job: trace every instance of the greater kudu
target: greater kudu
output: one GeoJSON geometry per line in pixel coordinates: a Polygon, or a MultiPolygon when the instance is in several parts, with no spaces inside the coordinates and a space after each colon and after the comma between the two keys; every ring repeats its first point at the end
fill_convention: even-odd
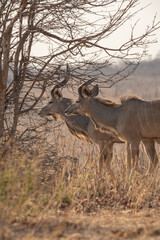
{"type": "Polygon", "coordinates": [[[85,114],[91,118],[94,123],[96,128],[104,132],[104,128],[108,128],[119,136],[121,140],[127,142],[127,150],[128,158],[133,160],[130,163],[128,160],[130,180],[134,171],[138,167],[139,145],[141,141],[142,141],[150,158],[150,166],[147,173],[151,173],[155,169],[158,162],[158,158],[155,147],[155,140],[160,143],[160,125],[160,101],[156,101],[148,102],[140,99],[136,97],[132,97],[125,99],[121,99],[121,103],[117,104],[111,101],[98,98],[94,98],[98,95],[99,89],[98,85],[95,85],[91,90],[87,87],[93,80],[81,85],[78,90],[79,94],[79,99],[64,112],[68,115],[75,114],[81,115],[85,114]]]}
{"type": "Polygon", "coordinates": [[[79,116],[73,115],[75,116],[67,116],[65,115],[65,111],[73,102],[71,99],[63,97],[61,92],[59,88],[65,85],[67,82],[69,78],[69,67],[67,71],[66,78],[61,82],[60,82],[53,87],[51,91],[52,100],[45,106],[42,109],[39,113],[40,117],[47,116],[52,116],[57,121],[57,117],[61,118],[66,124],[70,132],[75,136],[82,140],[86,140],[87,142],[94,143],[98,144],[100,150],[99,167],[100,173],[102,173],[104,163],[112,179],[115,179],[114,174],[111,168],[111,163],[113,152],[113,147],[114,143],[123,143],[123,141],[118,138],[115,133],[112,134],[103,132],[103,133],[95,128],[94,124],[89,117],[85,116],[86,115],[79,116]]]}

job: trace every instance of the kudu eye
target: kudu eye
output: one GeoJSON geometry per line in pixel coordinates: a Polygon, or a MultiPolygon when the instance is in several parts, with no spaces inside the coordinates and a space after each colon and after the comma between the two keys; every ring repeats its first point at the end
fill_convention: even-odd
{"type": "Polygon", "coordinates": [[[80,103],[80,99],[79,98],[76,102],[76,103],[80,103]]]}

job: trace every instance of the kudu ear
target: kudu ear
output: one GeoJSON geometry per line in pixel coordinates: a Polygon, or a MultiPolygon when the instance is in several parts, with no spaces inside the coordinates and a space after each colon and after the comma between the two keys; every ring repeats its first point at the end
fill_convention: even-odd
{"type": "Polygon", "coordinates": [[[55,98],[59,101],[60,101],[62,97],[62,93],[61,92],[57,87],[56,90],[55,88],[53,93],[55,98]]]}
{"type": "Polygon", "coordinates": [[[92,98],[97,96],[99,92],[99,87],[97,83],[92,89],[91,92],[91,96],[92,98]]]}
{"type": "Polygon", "coordinates": [[[91,92],[88,87],[84,86],[82,88],[82,96],[85,98],[89,98],[91,96],[91,92]]]}

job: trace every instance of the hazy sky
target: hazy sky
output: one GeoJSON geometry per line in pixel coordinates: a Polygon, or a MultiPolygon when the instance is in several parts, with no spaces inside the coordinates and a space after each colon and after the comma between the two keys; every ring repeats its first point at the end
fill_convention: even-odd
{"type": "MultiPolygon", "coordinates": [[[[128,33],[129,35],[131,24],[132,26],[135,22],[135,21],[139,19],[136,30],[136,34],[143,34],[147,25],[151,25],[153,19],[156,13],[157,15],[157,21],[160,21],[160,0],[140,0],[140,5],[137,7],[144,7],[148,5],[150,5],[144,9],[139,13],[141,14],[137,14],[133,22],[132,21],[128,22],[128,26],[126,25],[124,26],[122,31],[120,32],[119,30],[113,37],[113,39],[110,39],[107,44],[109,44],[108,48],[109,47],[116,47],[120,42],[120,41],[124,40],[128,33]]],[[[160,29],[155,32],[154,40],[156,38],[158,42],[151,45],[149,49],[149,53],[151,56],[147,58],[152,59],[154,59],[158,54],[160,57],[160,29]]],[[[36,44],[36,46],[34,46],[34,51],[33,49],[34,54],[38,56],[47,54],[47,50],[46,46],[41,47],[43,46],[40,44],[36,44]]]]}
{"type": "MultiPolygon", "coordinates": [[[[142,11],[139,17],[140,17],[140,23],[138,29],[140,33],[141,31],[141,29],[145,28],[147,24],[151,24],[151,22],[155,14],[157,14],[157,21],[160,21],[160,0],[140,0],[142,6],[146,6],[146,5],[150,4],[149,6],[142,11]]],[[[158,43],[152,44],[152,45],[149,50],[150,50],[150,54],[152,55],[152,58],[155,58],[158,53],[159,53],[160,56],[160,29],[158,29],[155,33],[155,38],[157,38],[158,43]]]]}

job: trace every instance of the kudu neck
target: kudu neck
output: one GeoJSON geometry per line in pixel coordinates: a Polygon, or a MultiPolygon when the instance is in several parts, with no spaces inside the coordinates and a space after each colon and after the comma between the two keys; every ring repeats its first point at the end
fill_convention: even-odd
{"type": "Polygon", "coordinates": [[[92,100],[88,106],[87,112],[88,110],[88,115],[100,126],[106,128],[106,127],[111,129],[113,130],[117,130],[116,124],[117,126],[118,117],[119,113],[120,105],[117,104],[117,105],[113,103],[112,105],[110,101],[107,105],[107,100],[106,103],[103,100],[97,99],[96,98],[92,100]]]}

